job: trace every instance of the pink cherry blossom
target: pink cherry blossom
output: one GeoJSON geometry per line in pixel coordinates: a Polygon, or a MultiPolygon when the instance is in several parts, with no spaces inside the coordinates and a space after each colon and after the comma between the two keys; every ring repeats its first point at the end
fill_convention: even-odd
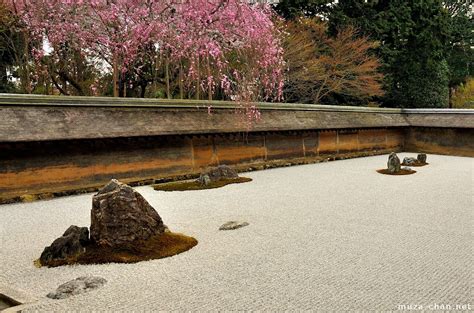
{"type": "MultiPolygon", "coordinates": [[[[8,0],[24,22],[33,38],[49,41],[53,50],[66,44],[81,51],[86,57],[98,60],[123,77],[132,68],[140,72],[145,60],[156,58],[156,54],[166,57],[172,68],[183,68],[182,82],[191,90],[212,95],[219,88],[228,99],[243,101],[268,100],[279,100],[282,96],[284,61],[279,32],[273,23],[277,17],[269,6],[260,4],[251,4],[242,0],[8,0]]],[[[36,53],[37,58],[42,58],[41,53],[36,53]]]]}

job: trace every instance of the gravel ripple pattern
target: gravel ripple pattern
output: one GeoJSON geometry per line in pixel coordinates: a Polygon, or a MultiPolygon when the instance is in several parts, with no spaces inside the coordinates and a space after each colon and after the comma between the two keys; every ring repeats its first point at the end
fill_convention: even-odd
{"type": "MultiPolygon", "coordinates": [[[[390,176],[377,174],[375,170],[386,167],[387,155],[245,173],[254,181],[210,190],[179,192],[154,191],[151,187],[136,188],[159,213],[171,230],[193,236],[199,240],[199,244],[188,252],[170,258],[130,264],[84,265],[53,268],[35,268],[32,261],[40,255],[43,248],[64,232],[69,225],[89,226],[92,194],[81,195],[44,201],[0,206],[0,284],[21,290],[39,300],[23,311],[136,311],[175,310],[199,311],[246,310],[294,311],[307,310],[397,310],[399,305],[466,304],[474,305],[472,301],[474,158],[427,155],[430,165],[409,176],[390,176]],[[103,277],[109,282],[99,290],[62,300],[47,299],[46,295],[67,281],[89,275],[103,277]],[[228,220],[246,220],[251,226],[228,232],[219,232],[218,227],[228,220]]],[[[401,158],[411,154],[400,154],[401,158]]]]}

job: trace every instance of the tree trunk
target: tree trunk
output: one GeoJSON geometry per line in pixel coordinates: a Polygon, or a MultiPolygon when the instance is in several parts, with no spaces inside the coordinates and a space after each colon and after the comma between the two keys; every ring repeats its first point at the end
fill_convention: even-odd
{"type": "Polygon", "coordinates": [[[24,78],[23,88],[25,93],[31,94],[32,91],[31,86],[30,74],[29,61],[29,37],[26,31],[24,33],[23,31],[24,43],[24,60],[23,66],[19,66],[22,68],[22,75],[24,78]]]}
{"type": "Polygon", "coordinates": [[[200,68],[200,58],[198,55],[197,64],[197,79],[196,96],[196,100],[200,100],[200,91],[201,85],[200,68]]]}
{"type": "Polygon", "coordinates": [[[7,91],[6,88],[8,84],[8,77],[7,68],[4,63],[0,62],[0,80],[1,86],[5,86],[3,87],[4,88],[0,87],[1,92],[5,92],[7,91]]]}
{"type": "Polygon", "coordinates": [[[167,55],[165,62],[165,74],[166,86],[166,90],[167,98],[169,99],[173,98],[171,96],[170,87],[170,83],[169,66],[169,58],[167,55]]]}
{"type": "Polygon", "coordinates": [[[113,96],[115,97],[119,97],[119,86],[118,63],[117,58],[118,57],[114,56],[113,63],[113,96]]]}
{"type": "MultiPolygon", "coordinates": [[[[212,93],[212,85],[208,79],[208,100],[211,101],[212,101],[213,94],[212,93]]],[[[207,61],[207,68],[208,78],[212,76],[211,75],[210,61],[208,56],[207,61]]]]}
{"type": "Polygon", "coordinates": [[[180,95],[180,99],[184,99],[184,92],[183,79],[184,81],[183,72],[183,68],[182,61],[180,61],[179,76],[179,83],[180,95]]]}
{"type": "Polygon", "coordinates": [[[123,90],[123,97],[125,98],[127,95],[127,81],[125,73],[122,74],[123,90]]]}
{"type": "MultiPolygon", "coordinates": [[[[154,59],[153,73],[152,92],[152,97],[156,97],[157,94],[158,74],[159,58],[159,54],[157,53],[155,58],[154,59]]],[[[142,92],[143,94],[145,93],[143,92],[142,92]]]]}
{"type": "Polygon", "coordinates": [[[140,96],[141,98],[145,98],[147,83],[145,82],[143,83],[142,83],[140,87],[141,87],[140,96]]]}

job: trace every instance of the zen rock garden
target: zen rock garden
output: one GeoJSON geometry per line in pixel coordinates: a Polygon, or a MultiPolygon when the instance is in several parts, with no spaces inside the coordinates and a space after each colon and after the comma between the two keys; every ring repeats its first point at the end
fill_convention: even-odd
{"type": "MultiPolygon", "coordinates": [[[[58,238],[49,246],[45,248],[40,257],[35,263],[38,266],[46,266],[51,267],[74,264],[96,264],[113,262],[122,263],[132,263],[144,260],[157,259],[172,256],[189,250],[198,243],[196,239],[182,234],[172,233],[163,222],[159,214],[143,197],[131,187],[113,179],[93,196],[90,228],[72,225],[58,238]]],[[[167,183],[153,186],[155,190],[172,191],[197,190],[221,187],[230,184],[251,181],[251,179],[240,177],[235,170],[225,165],[221,165],[203,172],[196,180],[167,183]]],[[[392,152],[389,156],[386,169],[378,170],[379,173],[390,175],[409,175],[417,172],[401,165],[420,166],[426,165],[426,154],[418,154],[417,158],[407,157],[401,162],[396,153],[392,152]]],[[[219,227],[219,230],[233,230],[250,225],[244,221],[229,221],[219,227]]]]}
{"type": "Polygon", "coordinates": [[[417,158],[411,157],[406,157],[403,159],[403,163],[401,163],[399,158],[396,153],[392,152],[388,157],[387,168],[378,170],[376,172],[387,175],[409,175],[417,172],[406,166],[416,166],[418,167],[427,165],[429,163],[426,163],[427,158],[426,154],[422,153],[417,155],[417,158]]]}
{"type": "MultiPolygon", "coordinates": [[[[151,186],[132,187],[117,180],[111,180],[94,193],[35,202],[4,206],[1,226],[10,236],[3,239],[4,249],[2,274],[15,289],[25,291],[31,298],[10,297],[18,302],[6,306],[20,306],[23,312],[110,311],[174,311],[267,310],[271,311],[319,309],[323,311],[364,310],[396,310],[400,298],[411,299],[414,282],[418,291],[429,295],[421,300],[454,301],[463,304],[470,300],[469,288],[470,254],[471,239],[468,219],[460,218],[470,207],[470,171],[455,171],[470,165],[470,159],[431,155],[428,160],[437,168],[421,167],[416,176],[401,178],[382,176],[369,169],[378,163],[394,175],[404,170],[403,160],[411,157],[426,163],[426,156],[410,153],[394,153],[384,155],[245,173],[254,180],[247,184],[236,184],[218,189],[189,192],[158,192],[151,186]],[[344,296],[333,299],[335,289],[342,295],[352,294],[354,290],[367,290],[358,304],[344,296]],[[441,176],[454,182],[457,177],[464,184],[444,186],[441,176]],[[400,197],[399,190],[417,187],[417,192],[400,197]],[[443,226],[433,231],[433,221],[443,226]],[[415,253],[407,255],[406,248],[415,249],[415,253]],[[413,279],[427,273],[433,276],[413,279]],[[333,189],[340,186],[336,196],[333,189]],[[426,264],[436,264],[428,269],[426,264]]],[[[202,186],[224,179],[235,180],[239,174],[225,166],[208,169],[191,181],[202,186]]]]}
{"type": "Polygon", "coordinates": [[[90,232],[87,227],[70,226],[61,237],[57,238],[50,246],[46,247],[40,257],[35,263],[39,266],[48,266],[52,267],[70,264],[93,264],[114,262],[121,263],[131,263],[144,260],[155,259],[176,255],[192,248],[198,243],[196,239],[169,231],[159,215],[143,197],[131,187],[116,180],[112,180],[93,197],[90,232]]]}
{"type": "MultiPolygon", "coordinates": [[[[34,262],[38,267],[45,266],[52,267],[75,264],[128,263],[133,263],[145,260],[156,259],[172,256],[189,250],[198,243],[196,239],[180,234],[172,233],[163,222],[156,210],[144,199],[142,195],[129,186],[113,179],[93,196],[90,228],[71,225],[62,236],[53,241],[51,245],[45,248],[39,259],[34,262]]],[[[103,277],[83,276],[62,284],[53,292],[46,295],[49,299],[62,299],[95,290],[105,285],[107,281],[103,277]]],[[[207,185],[224,180],[233,180],[239,178],[237,172],[226,166],[220,166],[201,175],[195,182],[203,185],[207,185]]],[[[229,221],[221,226],[218,230],[233,230],[250,225],[249,223],[240,221],[229,221]]]]}
{"type": "MultiPolygon", "coordinates": [[[[172,233],[163,222],[156,210],[144,199],[142,195],[129,186],[113,179],[93,196],[90,228],[71,225],[62,236],[53,241],[51,245],[45,248],[40,257],[35,263],[38,266],[46,266],[51,267],[74,264],[96,264],[113,262],[122,263],[132,263],[145,260],[156,259],[172,256],[189,250],[198,243],[196,239],[182,234],[172,233]]],[[[212,188],[216,188],[228,184],[251,180],[245,178],[241,180],[236,171],[227,166],[220,166],[206,171],[190,184],[212,188]]],[[[233,230],[249,225],[247,222],[230,221],[221,226],[219,230],[233,230]]]]}

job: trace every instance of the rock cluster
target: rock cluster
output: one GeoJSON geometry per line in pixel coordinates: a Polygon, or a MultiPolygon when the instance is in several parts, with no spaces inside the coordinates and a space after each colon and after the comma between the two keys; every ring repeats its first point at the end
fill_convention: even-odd
{"type": "Polygon", "coordinates": [[[422,153],[420,154],[418,154],[416,158],[412,157],[405,157],[403,160],[403,165],[412,166],[421,166],[426,164],[427,157],[426,154],[422,153]]]}
{"type": "Polygon", "coordinates": [[[234,179],[239,178],[238,173],[227,165],[221,165],[217,167],[210,169],[207,171],[201,174],[197,181],[198,182],[202,185],[206,186],[214,182],[225,179],[234,179]]]}
{"type": "Polygon", "coordinates": [[[131,246],[138,241],[144,241],[155,235],[164,233],[167,229],[158,213],[142,196],[131,187],[116,180],[112,180],[93,197],[93,204],[91,216],[90,239],[88,227],[70,226],[62,236],[58,238],[49,246],[44,249],[39,260],[40,264],[54,266],[68,264],[68,260],[76,258],[85,252],[88,245],[118,249],[131,246]]]}

